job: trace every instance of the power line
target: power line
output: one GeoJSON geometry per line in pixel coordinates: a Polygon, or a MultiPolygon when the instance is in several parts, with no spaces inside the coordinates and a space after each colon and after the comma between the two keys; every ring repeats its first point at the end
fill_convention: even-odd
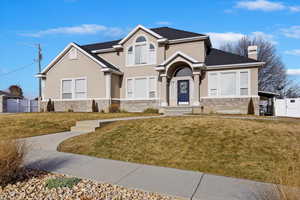
{"type": "Polygon", "coordinates": [[[22,70],[28,67],[33,65],[35,62],[33,62],[29,64],[19,68],[13,70],[6,73],[0,74],[0,77],[8,75],[22,70]]]}

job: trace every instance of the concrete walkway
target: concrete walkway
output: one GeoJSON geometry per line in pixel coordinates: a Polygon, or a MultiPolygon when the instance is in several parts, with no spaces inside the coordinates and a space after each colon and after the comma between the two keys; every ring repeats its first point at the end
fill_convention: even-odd
{"type": "MultiPolygon", "coordinates": [[[[68,138],[87,133],[85,132],[62,132],[60,133],[40,136],[24,139],[31,148],[25,159],[25,165],[31,168],[70,175],[83,178],[120,185],[125,187],[137,189],[190,199],[197,200],[225,200],[246,199],[255,200],[258,192],[270,187],[270,185],[251,181],[226,177],[218,176],[192,171],[180,170],[176,169],[145,165],[86,156],[60,152],[56,151],[58,145],[68,138]]],[[[122,120],[134,120],[138,119],[155,118],[153,117],[133,117],[127,118],[97,120],[101,123],[105,123],[122,120]]]]}

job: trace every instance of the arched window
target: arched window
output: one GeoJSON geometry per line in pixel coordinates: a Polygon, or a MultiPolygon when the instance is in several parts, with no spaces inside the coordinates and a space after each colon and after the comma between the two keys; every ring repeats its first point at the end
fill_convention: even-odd
{"type": "Polygon", "coordinates": [[[180,69],[176,71],[174,76],[176,77],[185,76],[192,76],[192,70],[188,67],[184,67],[180,68],[180,69]]]}
{"type": "Polygon", "coordinates": [[[147,62],[147,41],[145,37],[144,36],[140,36],[136,39],[135,50],[135,64],[146,64],[147,62]]]}
{"type": "Polygon", "coordinates": [[[150,43],[148,39],[145,36],[141,35],[142,36],[138,36],[134,41],[132,46],[128,47],[126,54],[127,53],[126,59],[127,57],[127,65],[132,66],[132,65],[151,64],[156,64],[156,47],[154,43],[150,43]]]}
{"type": "Polygon", "coordinates": [[[146,42],[146,38],[143,36],[139,36],[136,40],[137,44],[139,42],[146,42]]]}

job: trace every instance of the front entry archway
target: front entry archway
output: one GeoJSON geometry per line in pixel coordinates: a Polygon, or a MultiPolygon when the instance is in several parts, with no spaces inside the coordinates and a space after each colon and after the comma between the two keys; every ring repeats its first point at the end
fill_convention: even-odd
{"type": "Polygon", "coordinates": [[[182,106],[191,105],[191,102],[193,93],[193,89],[194,85],[192,75],[193,77],[193,73],[192,70],[187,64],[183,63],[179,64],[181,65],[177,65],[175,69],[173,69],[173,73],[170,74],[169,95],[169,105],[172,106],[182,106]]]}

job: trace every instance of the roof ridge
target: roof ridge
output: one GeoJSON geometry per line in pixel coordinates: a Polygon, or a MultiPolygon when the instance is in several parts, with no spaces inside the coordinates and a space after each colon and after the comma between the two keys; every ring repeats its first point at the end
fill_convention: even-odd
{"type": "Polygon", "coordinates": [[[176,28],[165,26],[161,27],[153,28],[150,29],[152,30],[153,29],[166,28],[176,30],[176,31],[180,31],[188,33],[196,34],[203,35],[207,35],[205,34],[204,34],[196,32],[189,31],[176,28]]]}

